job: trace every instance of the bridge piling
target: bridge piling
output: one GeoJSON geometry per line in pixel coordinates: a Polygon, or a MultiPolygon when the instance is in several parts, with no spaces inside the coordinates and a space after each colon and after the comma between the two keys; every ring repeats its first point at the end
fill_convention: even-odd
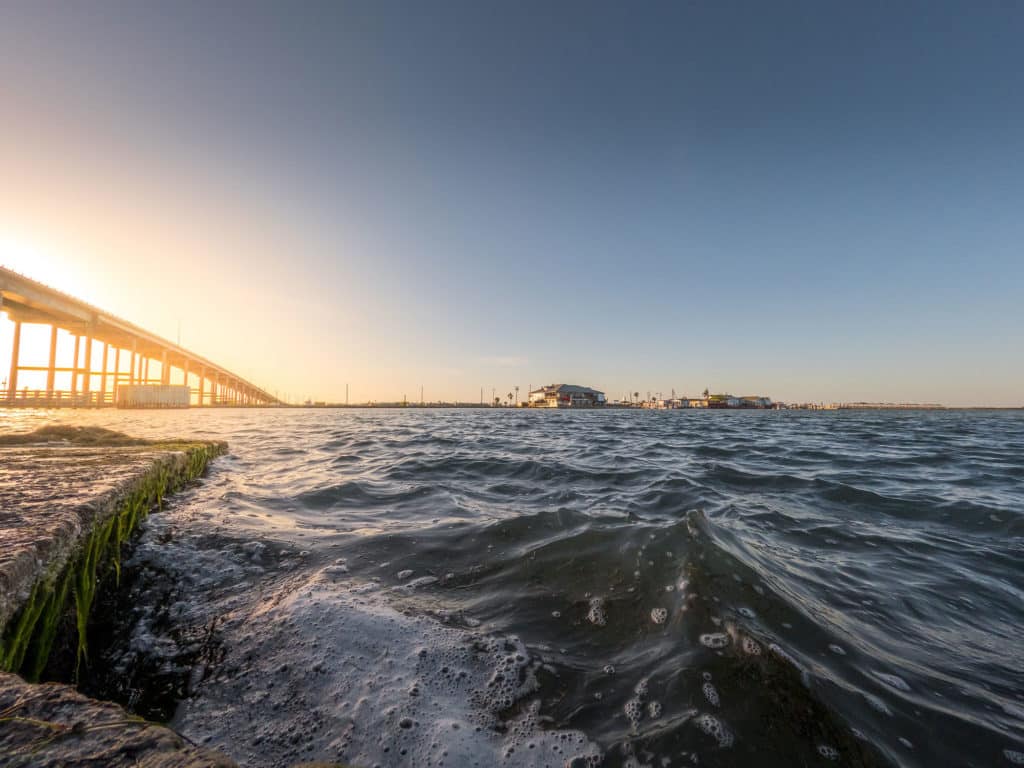
{"type": "Polygon", "coordinates": [[[8,378],[8,399],[13,401],[17,390],[17,384],[20,349],[21,329],[21,321],[15,321],[9,377],[8,378]]]}
{"type": "Polygon", "coordinates": [[[58,328],[54,323],[51,327],[49,349],[47,375],[47,397],[52,399],[55,388],[55,367],[58,335],[57,334],[58,328]]]}

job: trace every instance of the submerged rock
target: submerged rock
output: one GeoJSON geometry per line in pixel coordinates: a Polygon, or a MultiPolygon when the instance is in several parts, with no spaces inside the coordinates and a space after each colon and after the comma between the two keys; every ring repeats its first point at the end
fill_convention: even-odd
{"type": "Polygon", "coordinates": [[[5,721],[0,731],[0,760],[4,765],[43,768],[77,765],[101,765],[113,768],[144,765],[148,768],[233,768],[236,764],[218,752],[195,746],[165,727],[131,716],[118,705],[91,700],[67,684],[29,684],[16,675],[0,672],[0,709],[5,721]]]}

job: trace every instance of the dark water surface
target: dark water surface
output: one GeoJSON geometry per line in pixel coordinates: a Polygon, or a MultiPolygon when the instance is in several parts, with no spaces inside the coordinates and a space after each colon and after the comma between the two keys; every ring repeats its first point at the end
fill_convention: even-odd
{"type": "Polygon", "coordinates": [[[130,565],[130,587],[105,658],[125,681],[120,694],[142,710],[162,676],[185,697],[171,721],[190,738],[221,748],[246,765],[286,765],[305,760],[339,760],[356,765],[908,765],[1024,765],[1024,415],[1018,412],[764,412],[282,411],[3,414],[2,429],[30,429],[48,420],[100,424],[141,436],[213,436],[230,441],[232,454],[149,523],[130,565]]]}

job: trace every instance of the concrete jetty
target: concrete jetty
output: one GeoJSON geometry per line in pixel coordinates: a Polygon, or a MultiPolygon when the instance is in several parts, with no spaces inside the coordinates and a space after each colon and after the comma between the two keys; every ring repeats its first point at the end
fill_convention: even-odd
{"type": "Polygon", "coordinates": [[[161,505],[165,497],[203,473],[210,459],[227,451],[223,442],[148,442],[96,428],[48,427],[26,435],[0,435],[0,755],[11,765],[61,765],[80,764],[178,766],[224,766],[232,764],[218,755],[193,748],[169,730],[130,716],[116,705],[92,701],[65,684],[32,685],[44,671],[58,633],[71,633],[70,647],[77,645],[77,662],[87,658],[86,630],[93,599],[101,581],[118,577],[122,547],[149,511],[161,505]]]}

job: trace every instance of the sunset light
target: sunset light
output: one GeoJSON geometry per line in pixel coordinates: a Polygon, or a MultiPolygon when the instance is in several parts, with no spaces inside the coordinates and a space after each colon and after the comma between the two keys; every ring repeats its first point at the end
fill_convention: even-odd
{"type": "Polygon", "coordinates": [[[712,768],[1024,766],[1024,2],[934,0],[924,3],[785,1],[306,0],[300,3],[0,0],[0,765],[217,768],[712,768]]]}

